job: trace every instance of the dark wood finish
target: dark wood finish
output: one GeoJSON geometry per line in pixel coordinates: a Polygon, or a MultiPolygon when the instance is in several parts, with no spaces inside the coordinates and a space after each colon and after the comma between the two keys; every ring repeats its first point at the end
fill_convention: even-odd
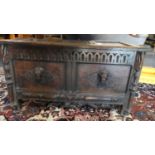
{"type": "Polygon", "coordinates": [[[12,103],[18,105],[18,101],[22,99],[32,99],[55,102],[64,102],[78,104],[85,104],[83,103],[101,105],[123,105],[123,113],[128,112],[130,105],[130,99],[134,92],[136,84],[137,83],[142,65],[144,53],[149,49],[141,46],[137,47],[129,46],[121,44],[91,44],[88,42],[82,42],[56,41],[26,40],[1,40],[0,42],[3,61],[10,99],[12,103]]]}

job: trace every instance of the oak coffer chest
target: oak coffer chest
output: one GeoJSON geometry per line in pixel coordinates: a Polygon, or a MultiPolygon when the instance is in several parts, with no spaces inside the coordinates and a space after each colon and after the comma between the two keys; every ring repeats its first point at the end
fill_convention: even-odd
{"type": "Polygon", "coordinates": [[[9,94],[12,104],[18,105],[20,100],[29,99],[39,100],[43,102],[62,102],[78,104],[92,104],[100,106],[101,105],[122,105],[122,112],[124,113],[128,111],[130,106],[130,99],[134,92],[138,80],[142,65],[144,54],[148,49],[148,48],[141,46],[137,47],[116,43],[95,43],[83,41],[50,41],[29,39],[27,40],[0,40],[1,57],[2,57],[9,94]]]}

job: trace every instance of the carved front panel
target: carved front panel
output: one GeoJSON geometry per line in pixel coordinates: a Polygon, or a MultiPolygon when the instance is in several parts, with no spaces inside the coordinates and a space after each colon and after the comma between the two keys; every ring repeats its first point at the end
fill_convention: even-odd
{"type": "Polygon", "coordinates": [[[123,112],[126,112],[129,108],[130,103],[129,100],[134,93],[141,69],[144,56],[144,50],[139,48],[130,48],[124,45],[122,47],[108,46],[90,46],[84,43],[71,46],[69,43],[65,44],[65,42],[55,43],[50,42],[46,43],[40,41],[35,43],[21,42],[10,42],[2,43],[0,50],[6,78],[10,100],[14,104],[18,105],[20,99],[31,99],[45,101],[75,103],[80,105],[84,103],[97,104],[116,104],[123,105],[123,112]]]}
{"type": "Polygon", "coordinates": [[[130,71],[130,67],[128,66],[112,65],[94,64],[78,64],[77,71],[78,76],[77,89],[81,91],[82,92],[88,92],[103,95],[110,95],[120,93],[125,93],[128,81],[130,71]]]}
{"type": "Polygon", "coordinates": [[[62,63],[56,63],[52,62],[52,63],[43,62],[21,61],[17,60],[14,62],[16,85],[17,90],[21,90],[24,92],[31,92],[31,94],[42,94],[45,96],[52,96],[54,92],[56,92],[60,90],[64,90],[65,88],[65,65],[62,63]]]}

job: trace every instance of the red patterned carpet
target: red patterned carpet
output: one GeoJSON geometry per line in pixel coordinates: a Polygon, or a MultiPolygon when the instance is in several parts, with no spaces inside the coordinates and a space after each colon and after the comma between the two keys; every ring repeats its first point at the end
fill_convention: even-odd
{"type": "Polygon", "coordinates": [[[150,121],[154,121],[155,119],[155,97],[149,94],[149,95],[145,92],[141,92],[140,94],[139,92],[139,97],[135,98],[132,99],[131,114],[124,119],[120,114],[119,116],[119,110],[104,109],[102,108],[98,109],[94,109],[90,107],[85,107],[87,106],[80,108],[76,107],[70,108],[64,107],[66,108],[51,106],[41,106],[38,104],[31,102],[25,102],[22,106],[20,111],[18,110],[14,107],[10,106],[8,101],[6,98],[5,101],[7,103],[2,105],[0,111],[1,120],[16,121],[24,121],[28,120],[35,121],[59,120],[64,121],[62,120],[79,121],[104,121],[131,120],[150,121]]]}
{"type": "Polygon", "coordinates": [[[136,97],[132,99],[132,103],[131,110],[133,118],[136,119],[146,121],[150,120],[154,121],[155,119],[155,85],[143,84],[139,84],[139,90],[138,97],[136,97]]]}

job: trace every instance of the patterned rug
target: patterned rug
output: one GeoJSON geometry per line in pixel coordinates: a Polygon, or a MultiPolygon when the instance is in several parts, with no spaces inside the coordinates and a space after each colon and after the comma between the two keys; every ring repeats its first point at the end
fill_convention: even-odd
{"type": "Polygon", "coordinates": [[[147,84],[141,84],[141,82],[138,86],[139,90],[137,93],[138,93],[137,97],[133,98],[132,101],[131,112],[134,120],[135,119],[136,119],[144,121],[152,120],[153,122],[155,119],[155,85],[147,84]]]}

